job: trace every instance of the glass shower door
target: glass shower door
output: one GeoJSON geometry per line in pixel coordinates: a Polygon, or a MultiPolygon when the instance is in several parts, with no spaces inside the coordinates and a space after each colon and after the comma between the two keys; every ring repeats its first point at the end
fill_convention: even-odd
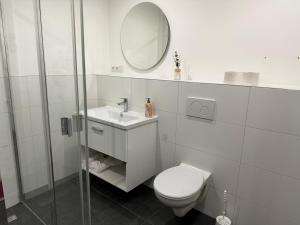
{"type": "Polygon", "coordinates": [[[80,25],[81,13],[80,4],[75,5],[74,0],[36,0],[35,3],[37,16],[38,44],[40,71],[42,81],[41,85],[43,90],[44,104],[44,116],[48,113],[48,121],[45,125],[46,130],[48,130],[48,143],[51,154],[53,188],[56,224],[90,224],[89,195],[89,188],[84,188],[88,182],[89,176],[85,176],[82,171],[82,159],[85,158],[80,136],[81,129],[83,120],[79,114],[81,110],[86,110],[87,105],[86,100],[86,95],[84,57],[83,55],[77,55],[77,50],[84,54],[84,44],[83,35],[80,35],[81,25],[76,26],[76,20],[80,25]],[[77,65],[79,61],[82,62],[79,69],[77,65]]]}
{"type": "Polygon", "coordinates": [[[87,109],[86,94],[84,57],[80,54],[77,61],[77,51],[84,53],[84,41],[79,28],[82,21],[80,4],[74,5],[74,0],[0,0],[3,7],[5,35],[9,71],[8,78],[10,91],[12,95],[12,113],[16,123],[14,128],[16,132],[15,148],[16,156],[16,163],[19,168],[17,172],[20,182],[20,201],[34,214],[47,224],[90,224],[89,188],[83,188],[89,185],[89,177],[82,173],[82,166],[81,159],[87,157],[82,154],[84,146],[81,145],[79,131],[74,129],[75,125],[82,121],[79,116],[79,110],[87,109]],[[67,133],[62,133],[62,127],[66,123],[67,133]],[[78,70],[77,64],[79,60],[82,67],[78,70]],[[76,17],[78,22],[76,28],[76,17]],[[70,121],[73,116],[73,123],[70,121]],[[78,71],[82,71],[78,76],[78,71]]]}
{"type": "MultiPolygon", "coordinates": [[[[1,0],[1,18],[3,33],[1,40],[3,42],[2,53],[5,57],[4,63],[6,67],[5,89],[8,102],[8,113],[10,117],[11,139],[11,146],[14,151],[14,157],[16,165],[16,174],[19,185],[18,188],[20,202],[26,207],[30,205],[34,205],[33,199],[38,195],[44,193],[44,202],[52,202],[51,193],[48,161],[47,156],[47,151],[44,139],[43,117],[38,68],[38,57],[37,53],[34,17],[34,6],[33,1],[25,0],[1,0]]],[[[53,209],[52,204],[44,205],[40,211],[34,211],[40,218],[51,221],[53,209]]]]}

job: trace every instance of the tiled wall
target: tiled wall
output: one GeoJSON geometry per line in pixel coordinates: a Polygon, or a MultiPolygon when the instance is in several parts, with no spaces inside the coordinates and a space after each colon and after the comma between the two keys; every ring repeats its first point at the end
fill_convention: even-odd
{"type": "Polygon", "coordinates": [[[98,89],[99,105],[109,104],[114,105],[118,102],[120,97],[128,97],[132,109],[143,111],[146,97],[152,97],[156,113],[159,117],[159,146],[158,171],[163,170],[180,162],[185,162],[214,173],[206,201],[196,208],[214,217],[222,211],[222,191],[227,188],[229,195],[229,214],[236,224],[241,225],[283,224],[296,225],[297,216],[300,212],[300,201],[299,197],[300,183],[299,179],[300,161],[300,119],[300,107],[297,103],[300,98],[300,91],[287,90],[198,83],[140,79],[103,76],[98,76],[98,89]],[[188,95],[216,99],[217,103],[215,120],[211,122],[185,116],[185,101],[188,95]]]}
{"type": "Polygon", "coordinates": [[[5,198],[6,206],[9,207],[15,204],[19,201],[18,198],[18,193],[16,176],[15,163],[14,157],[11,145],[10,129],[9,124],[9,120],[7,108],[6,103],[6,98],[4,84],[4,80],[5,78],[0,76],[0,134],[0,169],[3,182],[5,198]]]}

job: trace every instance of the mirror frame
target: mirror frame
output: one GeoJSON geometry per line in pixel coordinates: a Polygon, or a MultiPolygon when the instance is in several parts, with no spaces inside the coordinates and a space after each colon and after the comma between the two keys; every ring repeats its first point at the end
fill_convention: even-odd
{"type": "Polygon", "coordinates": [[[141,72],[150,72],[158,66],[163,62],[168,52],[170,46],[171,38],[171,33],[170,24],[168,19],[165,13],[158,5],[153,3],[154,2],[143,2],[136,4],[130,8],[123,19],[121,26],[120,35],[120,45],[122,54],[124,59],[128,65],[128,66],[134,70],[141,72]],[[157,63],[150,67],[145,69],[138,68],[131,64],[127,59],[124,52],[122,44],[122,31],[126,18],[131,11],[137,6],[138,6],[145,3],[151,4],[153,5],[160,9],[161,11],[164,15],[165,16],[168,28],[168,38],[166,47],[162,55],[158,61],[157,59],[157,63]]]}

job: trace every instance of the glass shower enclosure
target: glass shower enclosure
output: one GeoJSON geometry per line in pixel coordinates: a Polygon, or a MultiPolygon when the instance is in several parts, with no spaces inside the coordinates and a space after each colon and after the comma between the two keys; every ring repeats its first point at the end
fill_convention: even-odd
{"type": "Polygon", "coordinates": [[[16,164],[15,166],[20,203],[37,218],[41,224],[63,224],[67,221],[71,224],[91,224],[89,176],[84,173],[88,167],[88,134],[85,130],[85,146],[80,143],[80,132],[85,128],[86,118],[80,114],[81,110],[87,116],[87,94],[85,61],[83,0],[0,0],[1,69],[7,101],[7,108],[11,133],[11,143],[16,164]]]}

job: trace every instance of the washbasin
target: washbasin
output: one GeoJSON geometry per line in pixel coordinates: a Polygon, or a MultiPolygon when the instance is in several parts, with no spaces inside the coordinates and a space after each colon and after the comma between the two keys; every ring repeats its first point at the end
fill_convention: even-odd
{"type": "Polygon", "coordinates": [[[140,118],[136,116],[130,115],[130,112],[120,112],[109,110],[108,113],[109,117],[113,120],[117,120],[119,122],[124,122],[124,123],[132,121],[139,119],[140,118]]]}
{"type": "MultiPolygon", "coordinates": [[[[103,106],[105,107],[101,107],[88,109],[88,120],[98,122],[118,128],[127,130],[130,129],[149,123],[157,121],[157,116],[150,118],[145,117],[143,113],[133,111],[123,112],[123,110],[119,108],[110,106],[103,106]]],[[[84,111],[80,112],[84,115],[84,111]]]]}

